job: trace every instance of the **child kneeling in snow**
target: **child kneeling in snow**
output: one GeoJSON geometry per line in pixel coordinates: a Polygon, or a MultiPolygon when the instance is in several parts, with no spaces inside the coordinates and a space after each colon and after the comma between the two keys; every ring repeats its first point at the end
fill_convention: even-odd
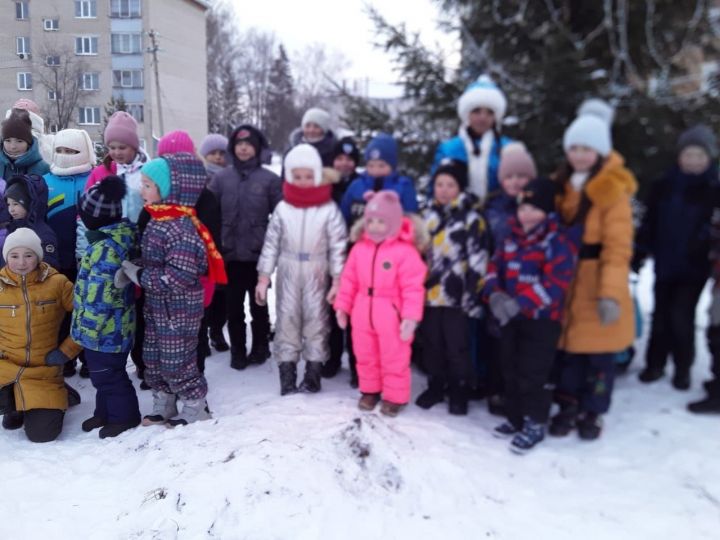
{"type": "Polygon", "coordinates": [[[561,319],[566,290],[571,282],[574,268],[574,255],[570,241],[560,232],[557,217],[553,214],[556,184],[546,179],[536,179],[529,183],[520,194],[517,218],[512,220],[510,234],[497,249],[489,265],[484,292],[492,312],[501,326],[501,359],[506,391],[506,411],[508,421],[495,428],[494,435],[501,437],[512,437],[511,450],[520,453],[529,450],[544,439],[552,396],[548,384],[561,330],[561,319]]]}
{"type": "Polygon", "coordinates": [[[332,171],[323,171],[321,157],[315,148],[308,144],[299,144],[288,153],[284,161],[285,179],[283,186],[284,200],[277,205],[271,217],[257,269],[259,277],[255,295],[258,305],[265,305],[272,272],[277,268],[277,317],[274,341],[274,355],[279,363],[281,390],[282,395],[296,392],[296,365],[302,355],[306,362],[304,378],[299,391],[314,393],[320,391],[322,366],[329,356],[328,336],[330,331],[329,316],[325,301],[333,303],[344,261],[347,236],[344,220],[337,206],[332,199],[332,171]],[[330,287],[329,276],[333,279],[330,287]]]}
{"type": "Polygon", "coordinates": [[[151,218],[142,237],[141,249],[142,259],[140,266],[124,260],[122,271],[116,275],[116,285],[124,286],[129,279],[144,289],[146,300],[144,310],[146,326],[142,355],[146,365],[145,380],[153,391],[153,412],[143,418],[142,425],[165,424],[170,426],[183,425],[211,417],[206,401],[207,381],[198,369],[196,358],[199,329],[204,310],[203,303],[203,287],[199,278],[207,272],[211,282],[226,281],[222,259],[206,227],[197,219],[194,207],[206,181],[206,174],[202,161],[189,154],[176,154],[154,159],[142,167],[142,196],[151,218]],[[176,399],[183,402],[182,411],[178,414],[176,399]]]}
{"type": "Polygon", "coordinates": [[[86,228],[88,245],[79,266],[75,287],[73,316],[70,332],[73,340],[84,347],[84,353],[91,381],[96,390],[96,406],[92,417],[82,423],[82,430],[88,432],[100,427],[99,438],[113,437],[140,424],[140,414],[137,396],[126,370],[127,359],[133,344],[135,329],[134,287],[128,285],[121,289],[114,286],[113,279],[135,244],[135,227],[123,217],[122,203],[127,191],[125,181],[120,177],[112,175],[106,177],[80,196],[79,215],[86,228]]]}
{"type": "Polygon", "coordinates": [[[414,244],[414,228],[410,219],[404,216],[398,193],[393,191],[383,190],[376,193],[367,193],[363,224],[364,232],[352,249],[341,277],[340,288],[334,305],[339,326],[344,329],[351,318],[353,349],[357,357],[357,367],[361,397],[358,405],[361,410],[372,410],[382,398],[381,413],[395,417],[410,398],[411,375],[410,368],[411,344],[416,329],[422,318],[425,293],[424,284],[427,268],[414,244]]]}

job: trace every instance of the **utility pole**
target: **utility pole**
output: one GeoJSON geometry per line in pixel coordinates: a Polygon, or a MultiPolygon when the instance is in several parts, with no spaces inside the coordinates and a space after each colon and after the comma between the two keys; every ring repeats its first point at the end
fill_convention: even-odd
{"type": "Polygon", "coordinates": [[[150,38],[152,46],[147,49],[147,52],[151,54],[153,59],[154,76],[155,80],[156,99],[158,112],[159,127],[160,131],[159,136],[164,135],[164,129],[163,112],[161,98],[161,94],[159,76],[158,58],[157,55],[159,49],[157,41],[158,35],[154,29],[151,29],[148,34],[150,38]]]}

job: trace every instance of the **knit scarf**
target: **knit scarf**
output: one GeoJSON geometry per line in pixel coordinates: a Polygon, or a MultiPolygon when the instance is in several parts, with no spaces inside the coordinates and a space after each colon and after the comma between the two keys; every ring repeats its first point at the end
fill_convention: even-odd
{"type": "Polygon", "coordinates": [[[332,184],[327,184],[306,188],[300,188],[286,181],[283,184],[283,196],[285,201],[291,205],[298,208],[306,208],[315,206],[319,206],[331,200],[332,192],[332,184]]]}
{"type": "Polygon", "coordinates": [[[197,217],[195,208],[181,205],[169,204],[150,204],[145,206],[152,219],[159,221],[164,221],[188,217],[191,219],[205,245],[208,259],[208,277],[212,283],[216,283],[222,285],[227,284],[228,280],[226,273],[222,256],[218,250],[212,236],[207,228],[197,217]]]}

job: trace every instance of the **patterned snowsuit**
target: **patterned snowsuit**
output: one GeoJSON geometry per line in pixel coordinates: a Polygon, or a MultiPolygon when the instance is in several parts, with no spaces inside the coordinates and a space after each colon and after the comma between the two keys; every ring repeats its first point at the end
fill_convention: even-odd
{"type": "MultiPolygon", "coordinates": [[[[203,314],[203,288],[199,279],[208,269],[206,248],[189,216],[175,219],[159,220],[151,219],[143,235],[141,244],[143,270],[140,274],[140,283],[146,295],[144,310],[146,325],[142,356],[146,364],[145,381],[155,390],[175,394],[182,400],[195,400],[205,398],[207,391],[207,382],[198,370],[196,362],[199,328],[203,314]]],[[[207,179],[202,162],[189,154],[176,154],[164,157],[169,163],[171,171],[171,193],[162,203],[194,207],[207,179]]]]}
{"type": "Polygon", "coordinates": [[[414,244],[414,228],[409,218],[404,218],[399,235],[376,244],[365,233],[352,249],[342,274],[340,289],[334,307],[351,315],[353,349],[356,355],[360,390],[364,393],[382,393],[382,398],[392,403],[405,404],[410,400],[411,375],[410,370],[411,340],[406,342],[400,339],[400,323],[404,318],[418,322],[422,320],[425,292],[424,285],[427,269],[414,244]]]}

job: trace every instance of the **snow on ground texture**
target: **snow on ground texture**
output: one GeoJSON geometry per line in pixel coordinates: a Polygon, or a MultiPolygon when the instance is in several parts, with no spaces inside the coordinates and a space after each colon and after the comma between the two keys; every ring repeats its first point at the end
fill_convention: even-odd
{"type": "MultiPolygon", "coordinates": [[[[97,433],[83,434],[79,424],[91,415],[94,392],[89,381],[74,376],[70,381],[82,394],[83,403],[69,412],[61,439],[43,446],[29,443],[21,432],[0,433],[0,476],[5,497],[0,510],[0,537],[12,539],[282,539],[357,538],[414,539],[461,538],[531,539],[655,539],[660,538],[717,539],[720,529],[720,418],[691,416],[684,404],[701,396],[700,384],[709,370],[702,329],[698,329],[699,356],[690,393],[673,391],[667,378],[649,387],[637,382],[641,353],[626,376],[618,381],[613,407],[600,440],[589,444],[574,437],[549,439],[528,456],[516,456],[489,433],[499,420],[487,414],[484,403],[473,401],[469,417],[450,417],[442,405],[426,412],[411,405],[395,420],[356,410],[357,394],[347,385],[347,370],[325,384],[321,394],[280,397],[276,367],[269,363],[240,372],[229,369],[229,355],[216,353],[208,359],[209,398],[214,420],[172,430],[161,427],[138,428],[113,440],[98,440],[97,433]]],[[[643,279],[643,310],[649,310],[649,280],[643,279]]],[[[150,393],[140,392],[142,411],[150,410],[150,393]]],[[[414,376],[414,395],[423,389],[423,378],[414,376]]]]}

